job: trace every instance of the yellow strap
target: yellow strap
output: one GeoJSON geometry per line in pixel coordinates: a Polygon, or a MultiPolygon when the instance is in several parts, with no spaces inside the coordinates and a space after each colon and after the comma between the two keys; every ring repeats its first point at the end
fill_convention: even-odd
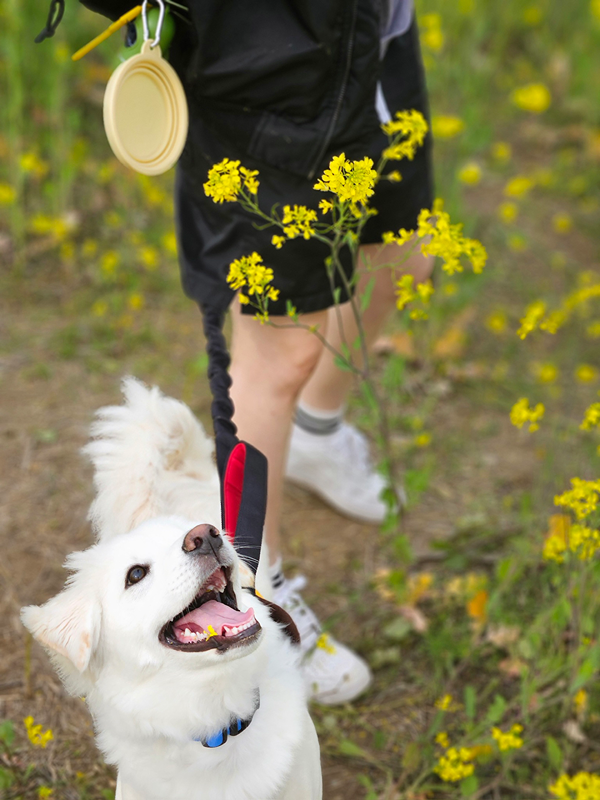
{"type": "Polygon", "coordinates": [[[72,57],[72,61],[78,61],[101,43],[107,39],[115,32],[137,17],[142,12],[142,6],[138,5],[132,9],[113,23],[102,33],[76,52],[72,57]]]}

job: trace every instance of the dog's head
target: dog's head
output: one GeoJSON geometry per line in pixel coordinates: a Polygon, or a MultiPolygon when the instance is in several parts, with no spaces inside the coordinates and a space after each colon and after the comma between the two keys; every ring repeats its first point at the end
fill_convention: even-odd
{"type": "Polygon", "coordinates": [[[86,691],[97,679],[109,655],[111,664],[124,674],[146,672],[174,665],[178,672],[214,666],[249,655],[259,644],[263,632],[251,607],[244,608],[240,575],[241,563],[232,545],[211,524],[196,525],[182,518],[158,518],[142,524],[133,531],[115,537],[69,557],[67,565],[73,572],[62,592],[42,606],[28,606],[22,610],[22,620],[37,640],[48,649],[72,691],[86,691]]]}

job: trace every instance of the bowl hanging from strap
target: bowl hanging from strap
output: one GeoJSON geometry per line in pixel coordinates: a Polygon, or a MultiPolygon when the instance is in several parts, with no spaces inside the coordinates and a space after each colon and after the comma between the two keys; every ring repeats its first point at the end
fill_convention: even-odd
{"type": "Polygon", "coordinates": [[[112,75],[107,86],[104,99],[104,125],[111,148],[120,162],[138,172],[148,175],[157,175],[167,171],[177,162],[185,145],[188,129],[188,107],[183,87],[174,69],[162,56],[159,41],[165,9],[163,0],[154,0],[161,8],[154,41],[150,40],[146,13],[149,0],[144,0],[142,11],[144,38],[141,52],[121,64],[112,75]]]}

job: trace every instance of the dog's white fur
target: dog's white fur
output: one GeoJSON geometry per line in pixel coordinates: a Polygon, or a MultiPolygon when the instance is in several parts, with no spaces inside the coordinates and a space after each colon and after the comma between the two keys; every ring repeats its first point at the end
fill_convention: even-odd
{"type": "Polygon", "coordinates": [[[322,797],[318,742],[308,713],[297,651],[262,603],[242,588],[241,575],[249,573],[227,540],[220,551],[232,568],[232,581],[240,610],[252,607],[263,631],[257,641],[225,651],[186,653],[166,648],[157,637],[162,626],[190,603],[202,583],[216,567],[213,557],[193,558],[181,548],[185,534],[199,522],[220,527],[219,484],[212,458],[213,445],[187,407],[129,378],[124,383],[125,405],[102,409],[92,431],[96,439],[85,449],[95,465],[96,498],[89,513],[99,541],[92,548],[70,556],[66,566],[73,571],[63,591],[41,607],[30,606],[21,611],[24,624],[47,650],[71,693],[85,696],[96,726],[98,744],[109,762],[119,767],[118,800],[318,800],[322,797]],[[253,712],[257,689],[261,704],[248,729],[221,747],[210,750],[194,739],[211,736],[235,718],[247,718],[253,712]],[[149,574],[137,584],[125,589],[125,577],[131,565],[150,565],[149,574]]]}

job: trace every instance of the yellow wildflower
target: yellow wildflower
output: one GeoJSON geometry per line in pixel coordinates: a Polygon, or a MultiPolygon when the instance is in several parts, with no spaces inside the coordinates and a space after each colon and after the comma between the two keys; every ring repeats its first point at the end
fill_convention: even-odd
{"type": "Polygon", "coordinates": [[[212,198],[215,203],[232,202],[237,200],[242,186],[242,177],[240,171],[240,161],[232,161],[226,158],[210,168],[208,175],[208,180],[203,186],[206,195],[212,198]]]}
{"type": "Polygon", "coordinates": [[[382,129],[389,137],[393,137],[393,141],[390,147],[384,150],[383,156],[388,159],[397,160],[404,158],[413,159],[417,150],[423,143],[429,127],[425,117],[419,112],[414,110],[396,112],[395,119],[383,124],[382,129]],[[402,141],[397,141],[397,137],[402,137],[402,141]]]}
{"type": "Polygon", "coordinates": [[[417,295],[414,289],[414,276],[407,274],[401,277],[396,283],[396,306],[399,310],[403,310],[408,304],[416,299],[417,295]]]}
{"type": "Polygon", "coordinates": [[[53,794],[53,789],[48,786],[41,786],[38,790],[38,797],[41,800],[45,800],[46,798],[50,798],[53,794]]]}
{"type": "Polygon", "coordinates": [[[41,724],[35,725],[33,716],[28,716],[24,719],[24,723],[29,740],[34,746],[45,748],[49,742],[54,738],[51,729],[47,729],[44,733],[41,724]]]}
{"type": "Polygon", "coordinates": [[[273,246],[277,249],[281,249],[286,240],[285,236],[274,235],[272,238],[271,242],[273,246]]]}
{"type": "Polygon", "coordinates": [[[508,321],[506,313],[500,309],[488,315],[485,322],[487,328],[492,332],[498,335],[504,333],[507,327],[508,321]]]}
{"type": "Polygon", "coordinates": [[[582,520],[597,509],[600,492],[600,480],[594,481],[586,480],[578,478],[571,478],[572,489],[566,491],[561,495],[555,496],[554,501],[556,505],[568,508],[574,512],[577,519],[582,520]]]}
{"type": "Polygon", "coordinates": [[[572,217],[567,213],[556,213],[552,220],[552,225],[554,230],[558,233],[562,234],[567,233],[572,229],[573,223],[572,217]]]}
{"type": "Polygon", "coordinates": [[[96,240],[88,238],[83,242],[81,250],[81,255],[85,258],[91,258],[95,256],[98,250],[98,243],[96,240]]]}
{"type": "Polygon", "coordinates": [[[598,370],[591,365],[585,364],[580,364],[575,371],[575,377],[578,382],[583,383],[593,383],[597,381],[598,377],[598,370]]]}
{"type": "Polygon", "coordinates": [[[332,202],[326,199],[322,199],[319,203],[319,208],[323,214],[325,214],[332,210],[333,206],[332,202]]]}
{"type": "Polygon", "coordinates": [[[515,203],[511,202],[503,202],[498,208],[497,213],[501,220],[507,223],[512,223],[517,218],[519,209],[515,203]]]}
{"type": "Polygon", "coordinates": [[[573,699],[573,705],[576,713],[579,718],[584,717],[588,707],[589,700],[587,691],[584,689],[580,689],[575,695],[573,699]]]}
{"type": "Polygon", "coordinates": [[[259,185],[259,181],[255,178],[259,174],[258,170],[250,170],[244,167],[240,167],[239,171],[241,172],[244,187],[252,194],[256,195],[258,191],[259,185]]]}
{"type": "Polygon", "coordinates": [[[536,329],[539,325],[546,312],[546,304],[542,301],[536,301],[528,306],[526,309],[525,316],[520,320],[521,326],[517,332],[517,334],[521,339],[525,339],[527,335],[536,329]]]}
{"type": "Polygon", "coordinates": [[[549,363],[537,364],[533,364],[533,370],[536,378],[540,383],[549,384],[553,383],[557,380],[559,373],[558,369],[555,364],[549,363]]]}
{"type": "Polygon", "coordinates": [[[521,429],[525,423],[529,423],[529,431],[533,432],[539,429],[538,421],[543,417],[545,409],[543,404],[539,403],[533,408],[529,408],[529,402],[527,398],[521,398],[513,407],[510,413],[510,419],[513,425],[521,429]]]}
{"type": "Polygon", "coordinates": [[[590,430],[595,427],[600,426],[600,403],[597,402],[590,405],[586,410],[584,419],[580,426],[580,430],[590,430]]]}
{"type": "Polygon", "coordinates": [[[102,300],[98,300],[93,303],[91,308],[92,314],[97,317],[101,317],[106,315],[108,311],[108,305],[106,301],[102,300]]]}
{"type": "Polygon", "coordinates": [[[472,762],[472,754],[471,749],[450,747],[445,752],[439,759],[434,770],[444,782],[457,782],[473,774],[474,770],[474,765],[472,762]]]}
{"type": "Polygon", "coordinates": [[[140,260],[148,270],[153,270],[158,266],[159,260],[159,252],[155,247],[149,245],[139,248],[138,257],[140,260]]]}
{"type": "Polygon", "coordinates": [[[464,237],[462,233],[462,224],[451,224],[449,214],[444,211],[442,202],[436,200],[433,211],[423,209],[419,214],[417,232],[417,236],[428,240],[421,246],[421,250],[424,255],[436,256],[442,258],[442,268],[447,274],[452,275],[463,270],[461,257],[465,256],[471,263],[473,272],[480,273],[484,268],[487,258],[487,253],[483,245],[477,240],[464,237]]]}
{"type": "Polygon", "coordinates": [[[317,218],[317,212],[304,206],[293,205],[293,208],[287,204],[283,210],[283,217],[282,221],[284,234],[291,239],[295,238],[300,235],[306,240],[310,239],[314,235],[315,231],[312,224],[317,218]]]}
{"type": "Polygon", "coordinates": [[[550,92],[544,83],[530,83],[514,90],[511,96],[512,102],[518,107],[523,110],[538,114],[543,113],[550,106],[552,98],[550,92]]]}
{"type": "Polygon", "coordinates": [[[586,772],[579,772],[572,777],[566,774],[561,774],[554,784],[549,785],[548,789],[557,800],[594,800],[600,796],[600,776],[586,772]]]}
{"type": "Polygon", "coordinates": [[[463,183],[467,185],[476,185],[480,182],[482,175],[482,170],[478,163],[471,161],[464,165],[458,172],[457,178],[463,183]]]}
{"type": "Polygon", "coordinates": [[[120,259],[118,252],[111,250],[103,254],[100,264],[102,272],[106,275],[109,276],[114,274],[119,263],[120,259]]]}
{"type": "Polygon", "coordinates": [[[328,167],[314,186],[317,191],[327,191],[337,195],[341,202],[366,203],[367,199],[373,195],[375,182],[377,178],[377,173],[373,168],[373,160],[367,157],[357,161],[347,161],[344,153],[333,157],[328,167]]]}
{"type": "Polygon", "coordinates": [[[420,283],[416,286],[416,290],[420,300],[425,304],[428,304],[430,299],[434,292],[433,282],[429,279],[425,281],[420,283]]]}
{"type": "Polygon", "coordinates": [[[539,6],[533,5],[525,8],[523,12],[523,20],[525,24],[534,27],[540,24],[543,18],[543,11],[539,6]]]}
{"type": "Polygon", "coordinates": [[[402,180],[402,176],[400,172],[397,170],[395,170],[387,174],[385,177],[386,177],[392,182],[399,182],[402,180]]]}
{"type": "Polygon", "coordinates": [[[175,233],[171,231],[165,234],[161,239],[161,243],[165,250],[172,255],[177,255],[177,239],[175,233]]]}
{"type": "Polygon", "coordinates": [[[218,635],[213,626],[209,624],[207,629],[208,637],[209,639],[214,637],[218,635]]]}
{"type": "Polygon", "coordinates": [[[330,654],[335,654],[336,650],[335,646],[331,643],[331,639],[328,634],[324,632],[319,637],[316,643],[316,647],[322,649],[326,652],[330,654]]]}
{"type": "Polygon", "coordinates": [[[435,738],[436,743],[445,749],[447,749],[450,745],[448,734],[443,731],[437,734],[435,738]]]}
{"type": "Polygon", "coordinates": [[[15,188],[6,183],[0,183],[0,205],[11,205],[15,202],[17,194],[15,188]]]}
{"type": "Polygon", "coordinates": [[[453,698],[451,694],[446,694],[441,697],[435,702],[435,707],[443,711],[448,711],[452,704],[453,698]]]}
{"type": "Polygon", "coordinates": [[[419,22],[420,26],[421,40],[424,46],[432,51],[437,52],[442,48],[444,41],[444,36],[441,27],[442,19],[440,14],[436,13],[429,13],[419,16],[419,22]]]}
{"type": "Polygon", "coordinates": [[[447,115],[439,115],[432,118],[432,131],[434,138],[441,139],[449,139],[454,137],[461,133],[465,128],[465,124],[463,120],[455,116],[447,115]]]}
{"type": "Polygon", "coordinates": [[[595,339],[600,338],[600,321],[596,321],[589,324],[586,329],[586,333],[589,338],[595,339]]]}
{"type": "Polygon", "coordinates": [[[513,749],[519,749],[523,744],[523,740],[519,735],[523,730],[523,726],[519,724],[514,724],[509,731],[505,732],[496,727],[492,728],[491,733],[493,738],[497,743],[499,749],[504,752],[505,751],[513,749]]]}
{"type": "Polygon", "coordinates": [[[32,152],[28,153],[24,153],[20,158],[19,163],[21,170],[27,174],[32,174],[39,178],[44,177],[49,170],[49,165],[32,152]]]}
{"type": "Polygon", "coordinates": [[[127,304],[130,309],[135,311],[143,308],[145,301],[143,296],[139,293],[132,293],[128,299],[127,304]]]}
{"type": "MultiPolygon", "coordinates": [[[[432,435],[427,432],[423,432],[416,436],[414,440],[414,445],[419,448],[423,448],[429,446],[432,440],[432,435]]],[[[423,318],[427,318],[426,316],[423,318]]]]}
{"type": "Polygon", "coordinates": [[[491,149],[492,156],[497,162],[505,163],[509,161],[512,155],[512,149],[510,144],[506,142],[502,141],[498,141],[492,145],[492,151],[491,149]]]}
{"type": "Polygon", "coordinates": [[[511,197],[523,197],[533,188],[534,182],[531,178],[522,175],[520,176],[516,176],[507,183],[504,189],[504,195],[511,197]]]}
{"type": "MultiPolygon", "coordinates": [[[[279,291],[268,284],[273,280],[273,270],[265,266],[260,255],[255,252],[249,256],[245,256],[231,263],[227,281],[233,290],[244,289],[244,292],[239,295],[241,304],[245,304],[249,302],[246,296],[261,296],[274,301],[278,299],[279,291]]],[[[267,321],[265,317],[262,321],[267,321]]]]}

